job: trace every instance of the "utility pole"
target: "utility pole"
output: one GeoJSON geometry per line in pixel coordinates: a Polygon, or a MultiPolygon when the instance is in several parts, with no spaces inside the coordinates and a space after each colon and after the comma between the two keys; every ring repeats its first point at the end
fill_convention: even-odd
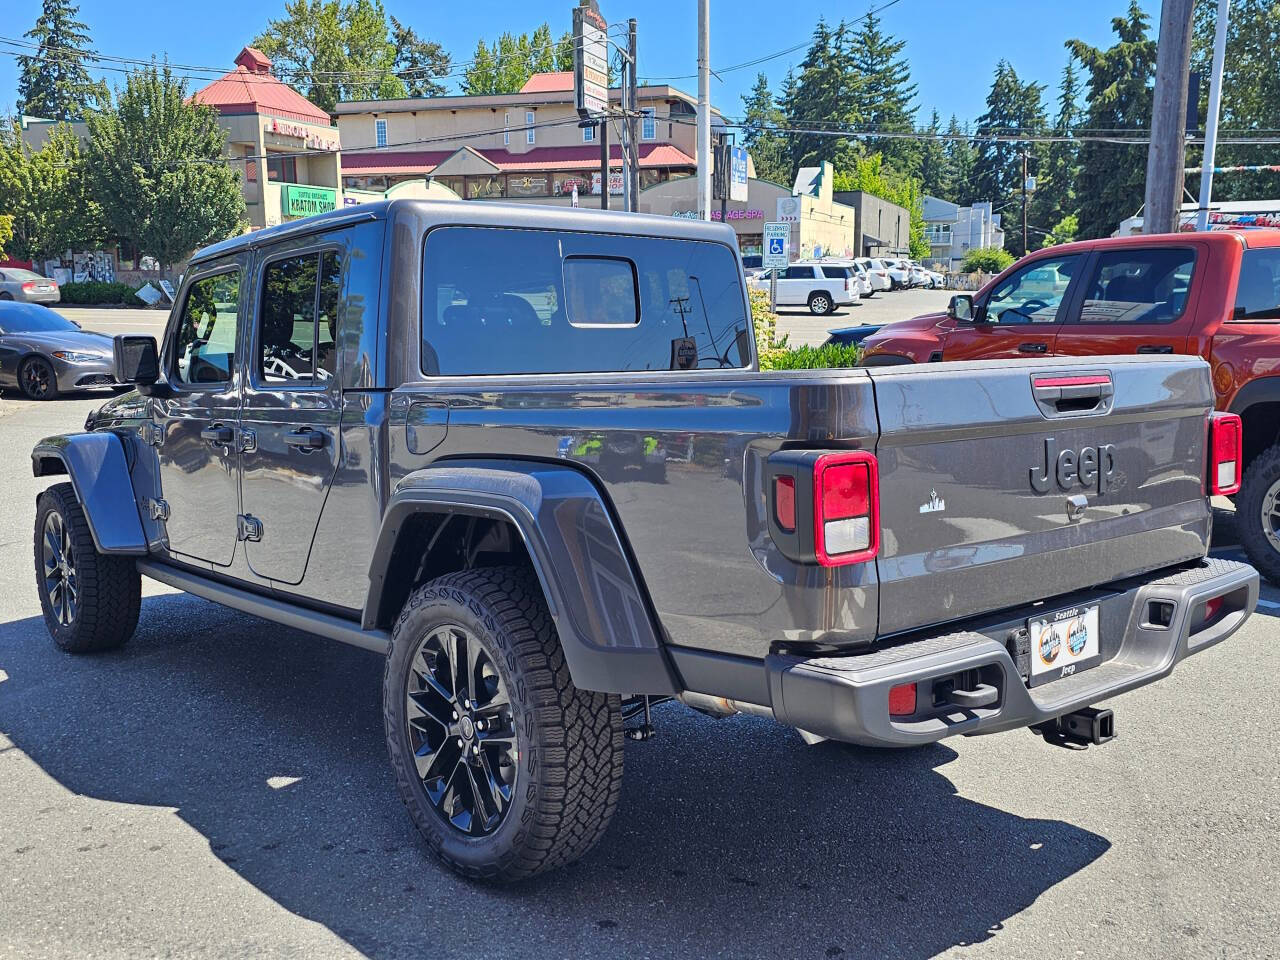
{"type": "Polygon", "coordinates": [[[1145,196],[1144,234],[1176,232],[1184,187],[1185,129],[1192,23],[1194,0],[1163,0],[1159,36],[1145,196]]]}
{"type": "Polygon", "coordinates": [[[698,185],[698,207],[699,217],[704,220],[711,220],[711,175],[712,163],[710,130],[709,53],[709,0],[698,0],[698,48],[697,58],[698,80],[697,155],[698,185]]]}
{"type": "Polygon", "coordinates": [[[1227,35],[1230,0],[1219,0],[1206,123],[1204,149],[1196,227],[1198,231],[1208,230],[1209,210],[1211,200],[1222,83],[1227,35]]]}
{"type": "Polygon", "coordinates": [[[1022,168],[1021,203],[1022,225],[1022,257],[1026,256],[1028,252],[1028,240],[1027,236],[1028,224],[1027,216],[1028,198],[1027,184],[1028,178],[1028,152],[1025,146],[1021,152],[1022,168]]]}
{"type": "Polygon", "coordinates": [[[629,174],[630,194],[630,212],[638,212],[639,176],[639,154],[640,126],[638,102],[637,53],[637,20],[631,17],[628,22],[628,70],[630,95],[626,110],[632,161],[629,174]]]}
{"type": "Polygon", "coordinates": [[[607,115],[601,117],[599,124],[601,180],[601,209],[609,210],[609,157],[608,134],[608,122],[607,115]]]}

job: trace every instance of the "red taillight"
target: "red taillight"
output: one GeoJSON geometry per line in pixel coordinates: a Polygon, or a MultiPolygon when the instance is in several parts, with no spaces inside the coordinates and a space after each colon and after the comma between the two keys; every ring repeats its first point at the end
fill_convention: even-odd
{"type": "Polygon", "coordinates": [[[888,699],[888,711],[891,716],[908,716],[916,712],[917,688],[916,682],[896,685],[890,691],[888,699]]]}
{"type": "Polygon", "coordinates": [[[774,485],[774,518],[780,528],[787,533],[793,533],[796,528],[795,479],[790,476],[780,476],[775,478],[774,485]]]}
{"type": "Polygon", "coordinates": [[[32,281],[22,282],[22,289],[29,292],[34,290],[36,286],[35,282],[32,281]]]}
{"type": "Polygon", "coordinates": [[[1236,493],[1240,489],[1242,468],[1242,424],[1239,415],[1227,413],[1216,413],[1211,416],[1209,441],[1210,453],[1209,473],[1210,490],[1213,495],[1228,495],[1236,493]]]}
{"type": "Polygon", "coordinates": [[[877,461],[872,454],[861,451],[822,455],[814,463],[815,556],[822,566],[833,566],[864,562],[875,557],[879,547],[878,474],[877,461]]]}

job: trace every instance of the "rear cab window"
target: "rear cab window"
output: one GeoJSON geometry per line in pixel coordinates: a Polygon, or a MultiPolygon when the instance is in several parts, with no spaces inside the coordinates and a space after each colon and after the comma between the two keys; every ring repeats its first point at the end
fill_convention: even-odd
{"type": "Polygon", "coordinates": [[[1099,254],[1086,285],[1078,322],[1098,324],[1170,324],[1180,318],[1186,308],[1197,256],[1192,248],[1166,247],[1160,248],[1114,250],[1099,254]]]}
{"type": "Polygon", "coordinates": [[[1249,249],[1243,252],[1232,320],[1240,321],[1280,321],[1280,248],[1267,249],[1249,249]]]}
{"type": "Polygon", "coordinates": [[[433,376],[567,374],[749,367],[752,358],[750,330],[735,251],[719,243],[564,231],[448,226],[429,231],[423,246],[422,373],[433,376]]]}

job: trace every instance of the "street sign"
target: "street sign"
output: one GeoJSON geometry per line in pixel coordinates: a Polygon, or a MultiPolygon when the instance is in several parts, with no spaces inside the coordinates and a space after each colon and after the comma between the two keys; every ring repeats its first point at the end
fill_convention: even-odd
{"type": "Polygon", "coordinates": [[[785,223],[798,223],[800,219],[800,199],[793,196],[784,196],[777,199],[777,221],[785,223]]]}
{"type": "Polygon", "coordinates": [[[608,111],[608,55],[607,22],[601,14],[596,0],[590,0],[586,4],[573,9],[574,88],[576,109],[582,119],[594,119],[608,111]]]}
{"type": "Polygon", "coordinates": [[[765,270],[784,269],[789,265],[789,248],[791,229],[790,224],[785,222],[766,222],[764,226],[764,247],[762,259],[762,265],[765,270]]]}
{"type": "Polygon", "coordinates": [[[729,199],[738,202],[748,202],[748,155],[745,147],[731,147],[729,199]]]}

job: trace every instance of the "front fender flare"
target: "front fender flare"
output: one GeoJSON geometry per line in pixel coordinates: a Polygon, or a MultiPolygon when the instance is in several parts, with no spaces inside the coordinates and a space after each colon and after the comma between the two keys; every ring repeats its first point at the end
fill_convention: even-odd
{"type": "Polygon", "coordinates": [[[410,516],[422,512],[484,516],[509,521],[520,533],[543,589],[574,684],[582,690],[624,694],[675,695],[680,688],[666,655],[648,598],[636,575],[624,542],[598,489],[585,475],[571,467],[540,462],[468,460],[449,461],[411,473],[398,483],[386,509],[370,567],[370,590],[362,618],[366,630],[379,622],[384,584],[400,530],[410,516]]]}
{"type": "Polygon", "coordinates": [[[69,476],[78,500],[84,510],[97,551],[104,554],[125,555],[147,555],[147,544],[138,512],[123,442],[116,434],[105,431],[54,436],[38,442],[31,453],[33,475],[39,477],[64,473],[69,476]]]}

